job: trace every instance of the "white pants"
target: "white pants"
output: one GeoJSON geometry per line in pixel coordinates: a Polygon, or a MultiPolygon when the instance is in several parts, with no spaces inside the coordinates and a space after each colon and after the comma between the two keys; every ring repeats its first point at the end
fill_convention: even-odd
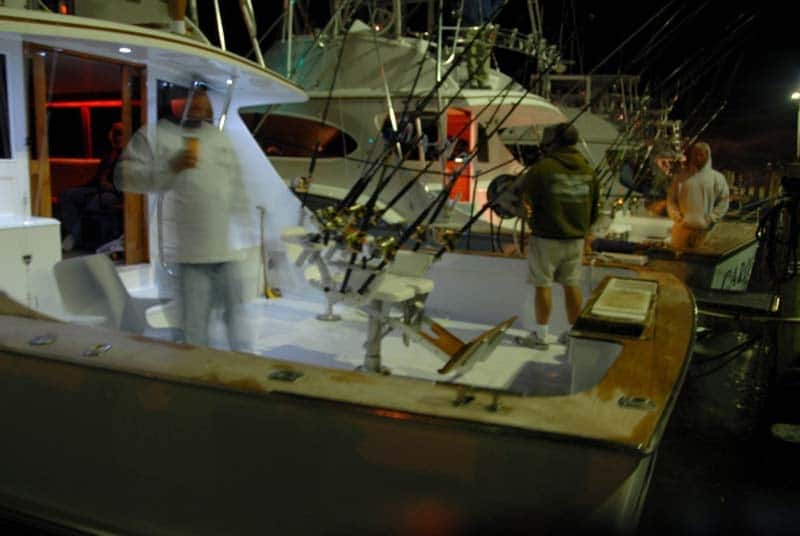
{"type": "Polygon", "coordinates": [[[222,263],[180,263],[180,291],[182,314],[182,320],[185,342],[196,345],[209,346],[209,327],[212,310],[215,306],[222,305],[228,340],[232,350],[242,350],[246,347],[247,339],[241,314],[243,299],[242,282],[239,262],[226,262],[222,263]]]}

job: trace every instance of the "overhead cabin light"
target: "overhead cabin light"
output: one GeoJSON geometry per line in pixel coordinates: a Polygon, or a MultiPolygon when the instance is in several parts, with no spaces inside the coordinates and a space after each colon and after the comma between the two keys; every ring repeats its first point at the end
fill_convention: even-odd
{"type": "Polygon", "coordinates": [[[128,54],[132,52],[132,49],[128,47],[121,47],[117,50],[121,53],[124,54],[128,54]]]}
{"type": "Polygon", "coordinates": [[[38,51],[37,53],[38,55],[43,57],[47,55],[47,52],[45,51],[38,51]]]}
{"type": "Polygon", "coordinates": [[[790,98],[793,100],[800,100],[800,91],[796,91],[792,93],[790,98]]]}
{"type": "Polygon", "coordinates": [[[231,79],[227,79],[226,82],[227,85],[230,86],[233,84],[233,80],[231,79]]]}

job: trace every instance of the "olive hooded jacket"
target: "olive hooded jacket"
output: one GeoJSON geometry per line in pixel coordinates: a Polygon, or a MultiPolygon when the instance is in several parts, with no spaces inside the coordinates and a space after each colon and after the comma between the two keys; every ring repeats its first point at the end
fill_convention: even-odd
{"type": "Polygon", "coordinates": [[[530,223],[533,235],[544,238],[559,239],[584,238],[597,218],[597,205],[599,197],[599,186],[591,166],[575,146],[556,147],[530,167],[526,173],[522,183],[522,191],[532,208],[530,223]]]}

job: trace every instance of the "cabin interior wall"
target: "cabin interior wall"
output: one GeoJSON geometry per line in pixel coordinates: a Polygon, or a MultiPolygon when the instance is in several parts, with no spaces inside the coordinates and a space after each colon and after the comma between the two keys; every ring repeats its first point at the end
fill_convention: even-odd
{"type": "Polygon", "coordinates": [[[19,177],[29,177],[29,160],[26,136],[27,130],[26,126],[27,118],[24,112],[26,108],[25,79],[12,74],[22,72],[23,66],[23,53],[21,40],[0,39],[0,53],[5,56],[7,76],[6,76],[12,157],[8,159],[0,159],[0,215],[23,218],[31,216],[30,197],[30,185],[28,180],[18,180],[19,177]]]}
{"type": "MultiPolygon", "coordinates": [[[[446,169],[448,174],[454,173],[463,167],[463,163],[457,161],[461,155],[469,153],[474,149],[476,137],[476,125],[471,122],[472,115],[469,111],[450,109],[447,113],[447,138],[455,142],[454,149],[447,163],[446,169]]],[[[450,198],[463,202],[467,202],[471,200],[473,169],[473,164],[471,160],[459,175],[450,193],[450,198]]]]}

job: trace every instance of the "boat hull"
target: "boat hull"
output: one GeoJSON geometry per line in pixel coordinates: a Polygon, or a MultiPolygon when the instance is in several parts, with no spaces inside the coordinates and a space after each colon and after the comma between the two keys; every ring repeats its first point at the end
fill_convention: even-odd
{"type": "Polygon", "coordinates": [[[68,526],[133,533],[280,533],[423,532],[456,533],[509,527],[533,531],[579,526],[625,531],[635,529],[654,456],[631,449],[505,427],[382,409],[273,391],[265,393],[174,381],[4,351],[0,355],[0,404],[6,409],[0,418],[8,439],[0,443],[0,497],[4,507],[68,526]]]}

